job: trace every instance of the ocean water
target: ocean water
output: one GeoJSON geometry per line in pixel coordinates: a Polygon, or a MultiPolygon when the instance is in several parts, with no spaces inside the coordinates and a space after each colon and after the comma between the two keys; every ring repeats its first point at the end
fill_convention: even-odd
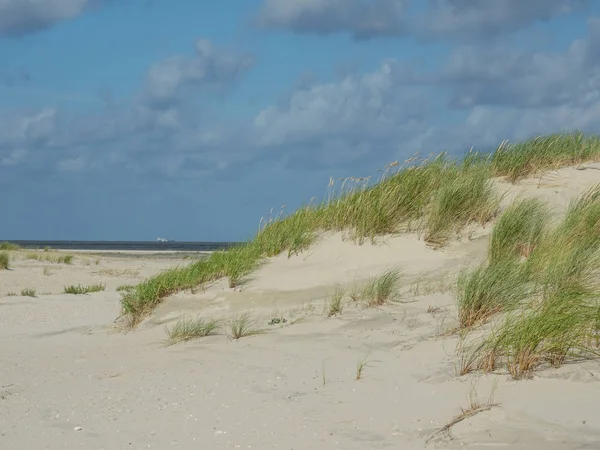
{"type": "MultiPolygon", "coordinates": [[[[70,250],[84,250],[103,251],[110,250],[129,251],[134,250],[157,251],[213,251],[227,248],[238,243],[232,242],[176,242],[140,241],[62,241],[32,240],[7,240],[26,249],[45,249],[43,248],[70,250]]],[[[0,242],[5,242],[1,238],[0,242]]]]}

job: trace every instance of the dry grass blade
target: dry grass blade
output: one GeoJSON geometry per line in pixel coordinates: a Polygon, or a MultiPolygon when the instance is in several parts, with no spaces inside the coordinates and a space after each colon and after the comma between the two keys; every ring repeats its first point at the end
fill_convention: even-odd
{"type": "Polygon", "coordinates": [[[426,441],[426,445],[433,441],[441,438],[444,436],[448,436],[452,428],[457,424],[469,418],[498,406],[500,405],[494,402],[494,396],[497,384],[495,382],[490,393],[489,399],[484,403],[479,402],[474,385],[472,385],[469,397],[469,406],[466,408],[461,408],[461,412],[445,425],[433,433],[426,441]]]}

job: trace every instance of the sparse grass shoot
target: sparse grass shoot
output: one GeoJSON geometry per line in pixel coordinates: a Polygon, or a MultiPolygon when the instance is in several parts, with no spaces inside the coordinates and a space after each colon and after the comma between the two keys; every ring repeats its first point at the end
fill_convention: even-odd
{"type": "Polygon", "coordinates": [[[221,324],[221,321],[217,319],[195,318],[181,318],[171,327],[165,327],[165,330],[169,338],[167,344],[172,345],[181,342],[208,336],[216,333],[221,324]]]}
{"type": "Polygon", "coordinates": [[[361,380],[363,376],[364,369],[370,365],[370,362],[368,358],[370,353],[370,351],[365,354],[366,355],[357,361],[356,375],[355,378],[357,380],[361,380]]]}

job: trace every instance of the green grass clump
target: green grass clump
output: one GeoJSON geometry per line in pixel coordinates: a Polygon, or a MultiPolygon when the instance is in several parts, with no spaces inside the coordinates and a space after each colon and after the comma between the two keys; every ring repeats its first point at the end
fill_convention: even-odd
{"type": "Polygon", "coordinates": [[[512,182],[544,171],[591,161],[600,161],[600,137],[593,135],[586,135],[580,131],[568,134],[556,134],[538,137],[514,144],[502,143],[492,156],[492,167],[496,175],[505,176],[512,182]]]}
{"type": "Polygon", "coordinates": [[[135,286],[131,285],[121,285],[116,288],[117,293],[118,292],[127,292],[135,289],[135,286]]]}
{"type": "Polygon", "coordinates": [[[21,292],[21,296],[37,297],[36,296],[36,290],[32,288],[23,288],[21,292]]]}
{"type": "Polygon", "coordinates": [[[218,329],[222,321],[215,319],[193,318],[184,318],[177,321],[171,328],[165,326],[165,330],[169,338],[167,344],[172,345],[177,343],[208,336],[214,334],[218,329]]]}
{"type": "Polygon", "coordinates": [[[61,255],[56,257],[56,263],[61,263],[69,265],[71,265],[74,258],[73,255],[61,255]]]}
{"type": "Polygon", "coordinates": [[[494,227],[491,236],[488,255],[491,263],[510,258],[528,257],[544,237],[547,230],[550,212],[546,204],[540,200],[532,198],[515,201],[502,215],[494,227]]]}
{"type": "Polygon", "coordinates": [[[495,189],[490,178],[490,173],[487,166],[478,163],[473,166],[464,167],[451,179],[447,180],[433,196],[425,228],[425,241],[440,246],[446,243],[452,233],[458,233],[468,225],[473,222],[484,225],[492,220],[496,215],[499,208],[501,198],[495,189]]]}
{"type": "Polygon", "coordinates": [[[9,269],[10,263],[10,257],[8,253],[9,252],[3,251],[1,252],[0,253],[0,270],[5,270],[9,269]]]}
{"type": "Polygon", "coordinates": [[[391,269],[377,277],[373,277],[364,285],[359,294],[357,300],[364,302],[367,306],[372,307],[382,306],[383,305],[398,298],[400,289],[400,271],[397,269],[391,269]]]}
{"type": "MultiPolygon", "coordinates": [[[[504,258],[493,264],[488,265],[489,270],[497,271],[502,266],[507,272],[515,271],[517,279],[511,280],[510,275],[504,277],[496,276],[508,287],[493,299],[489,298],[489,293],[494,291],[494,283],[481,281],[481,292],[488,285],[487,298],[479,303],[477,310],[496,312],[513,309],[505,319],[496,324],[491,333],[483,338],[479,345],[467,350],[472,353],[464,360],[468,363],[462,368],[463,373],[476,368],[491,371],[504,366],[515,379],[527,376],[535,369],[546,364],[558,367],[566,361],[597,357],[600,332],[600,217],[600,185],[581,196],[571,204],[563,221],[540,238],[528,257],[523,261],[512,258],[504,258]],[[492,309],[498,303],[521,307],[492,309]]],[[[459,285],[458,294],[459,318],[468,314],[469,310],[463,297],[467,290],[459,285]]],[[[477,269],[482,273],[487,269],[477,269]]]]}
{"type": "Polygon", "coordinates": [[[10,242],[6,242],[6,241],[0,243],[0,250],[5,251],[13,251],[21,249],[22,248],[18,245],[10,242]]]}
{"type": "Polygon", "coordinates": [[[55,255],[40,253],[31,252],[26,255],[26,259],[35,260],[42,262],[48,262],[58,264],[65,264],[69,265],[72,264],[74,257],[71,255],[55,255]]]}
{"type": "Polygon", "coordinates": [[[264,330],[257,325],[257,322],[254,318],[251,313],[247,312],[234,316],[229,322],[230,338],[237,340],[243,337],[245,337],[264,333],[264,330]]]}
{"type": "Polygon", "coordinates": [[[512,309],[527,298],[529,291],[527,273],[524,266],[505,259],[493,264],[483,265],[471,271],[463,271],[457,281],[456,293],[460,328],[468,328],[485,322],[494,314],[512,309]]]}
{"type": "Polygon", "coordinates": [[[101,284],[95,284],[89,286],[75,285],[65,286],[63,290],[65,294],[81,295],[91,293],[100,292],[105,290],[105,285],[101,284]]]}

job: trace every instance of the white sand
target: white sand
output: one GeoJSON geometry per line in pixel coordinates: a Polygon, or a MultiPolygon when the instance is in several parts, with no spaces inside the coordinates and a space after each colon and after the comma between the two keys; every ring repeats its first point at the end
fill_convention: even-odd
{"type": "MultiPolygon", "coordinates": [[[[0,272],[0,449],[248,449],[341,450],[451,448],[568,449],[600,448],[600,369],[595,361],[539,372],[533,380],[516,382],[503,375],[457,377],[456,337],[440,337],[440,332],[453,324],[453,297],[444,287],[461,268],[485,257],[489,227],[442,250],[430,250],[415,236],[386,237],[377,245],[357,246],[335,234],[324,236],[319,244],[299,256],[272,258],[239,292],[219,281],[202,292],[185,292],[172,296],[135,332],[125,334],[112,328],[119,311],[118,285],[133,283],[185,260],[99,257],[77,253],[73,267],[18,259],[11,270],[0,272]],[[402,268],[406,292],[403,302],[373,310],[349,305],[339,317],[325,318],[322,303],[338,283],[348,287],[392,267],[402,268]],[[163,325],[189,313],[227,317],[234,312],[252,310],[268,333],[233,341],[222,334],[166,348],[163,325]],[[484,403],[492,390],[498,406],[456,424],[448,435],[426,446],[426,440],[469,405],[469,395],[476,392],[484,403]],[[64,285],[106,283],[107,291],[81,296],[60,294],[64,285]],[[29,287],[37,288],[38,298],[5,295],[29,287]],[[356,380],[357,362],[369,354],[362,380],[356,380]],[[286,324],[267,326],[269,318],[286,317],[286,324]],[[441,309],[435,314],[427,312],[430,307],[441,309]],[[417,284],[422,295],[414,296],[417,284]]],[[[500,183],[512,199],[520,191],[550,200],[559,214],[573,197],[600,181],[600,165],[586,165],[587,170],[565,169],[512,186],[500,183]]]]}

